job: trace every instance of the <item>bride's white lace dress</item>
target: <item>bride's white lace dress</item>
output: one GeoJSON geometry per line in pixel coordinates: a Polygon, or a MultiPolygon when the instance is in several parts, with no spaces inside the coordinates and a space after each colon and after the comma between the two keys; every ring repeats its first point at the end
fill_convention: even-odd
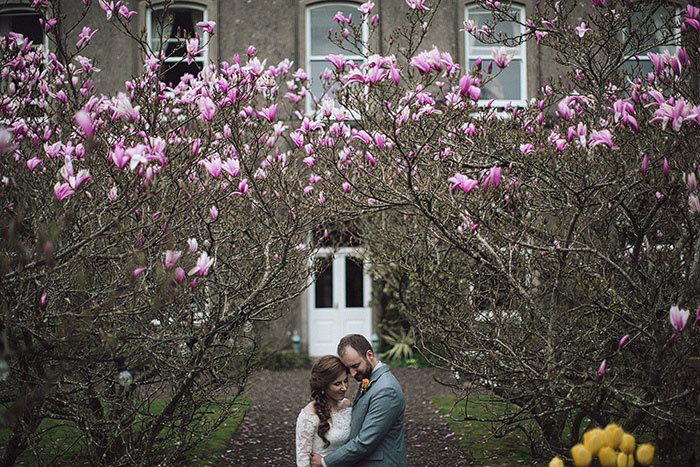
{"type": "Polygon", "coordinates": [[[310,463],[310,456],[312,452],[319,453],[322,457],[326,455],[344,444],[349,439],[352,408],[351,406],[331,413],[330,428],[325,436],[331,444],[326,448],[324,448],[324,443],[318,434],[318,427],[320,420],[316,414],[306,412],[302,409],[297,419],[296,428],[296,463],[297,467],[308,467],[310,463]]]}

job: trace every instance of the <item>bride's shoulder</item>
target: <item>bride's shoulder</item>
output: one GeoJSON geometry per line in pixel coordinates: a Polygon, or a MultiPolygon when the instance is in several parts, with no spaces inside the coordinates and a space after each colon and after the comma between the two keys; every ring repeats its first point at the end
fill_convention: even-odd
{"type": "Polygon", "coordinates": [[[316,415],[315,404],[314,406],[314,401],[310,401],[302,410],[303,413],[309,414],[316,415]]]}
{"type": "Polygon", "coordinates": [[[344,410],[348,408],[352,407],[352,401],[350,401],[350,400],[346,398],[342,400],[340,404],[340,410],[344,410]]]}

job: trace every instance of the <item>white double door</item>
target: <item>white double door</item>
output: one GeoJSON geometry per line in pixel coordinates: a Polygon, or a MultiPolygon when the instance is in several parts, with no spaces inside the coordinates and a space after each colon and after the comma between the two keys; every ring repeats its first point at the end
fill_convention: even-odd
{"type": "Polygon", "coordinates": [[[363,334],[371,343],[372,327],[372,315],[369,303],[371,295],[371,281],[367,273],[367,266],[360,257],[360,253],[355,248],[340,248],[335,250],[321,249],[315,260],[326,264],[325,268],[317,274],[316,280],[310,285],[308,298],[309,356],[316,357],[336,353],[338,341],[345,335],[352,333],[363,334]]]}

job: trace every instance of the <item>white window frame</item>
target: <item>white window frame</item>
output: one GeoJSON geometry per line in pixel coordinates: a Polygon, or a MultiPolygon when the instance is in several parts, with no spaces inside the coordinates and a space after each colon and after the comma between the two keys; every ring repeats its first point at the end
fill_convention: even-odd
{"type": "MultiPolygon", "coordinates": [[[[0,8],[0,16],[10,16],[31,15],[35,15],[37,14],[35,10],[29,7],[17,6],[12,6],[5,8],[0,8]]],[[[47,64],[48,62],[49,44],[49,40],[48,36],[44,30],[42,30],[42,44],[33,44],[32,47],[37,49],[39,46],[43,46],[44,63],[47,64]]]]}
{"type": "MultiPolygon", "coordinates": [[[[493,99],[492,107],[502,108],[509,105],[513,106],[522,107],[526,105],[527,101],[527,56],[526,43],[524,42],[516,47],[506,47],[508,54],[515,53],[512,59],[512,63],[516,61],[521,63],[520,70],[520,97],[517,99],[493,99]]],[[[478,52],[470,49],[470,40],[472,37],[470,33],[465,31],[464,42],[464,50],[465,54],[464,58],[465,70],[470,71],[470,61],[480,57],[486,62],[494,61],[490,51],[496,50],[502,46],[498,44],[486,46],[480,46],[478,52]],[[486,55],[480,52],[485,49],[489,49],[486,55]]],[[[523,25],[526,20],[526,11],[524,5],[513,4],[509,7],[516,11],[520,25],[520,33],[525,35],[525,29],[523,25]]],[[[485,12],[489,11],[478,4],[471,3],[464,6],[464,19],[466,23],[470,18],[470,10],[478,9],[485,12]]],[[[478,106],[486,106],[492,99],[481,98],[478,102],[478,106]]],[[[475,25],[476,29],[482,25],[475,25]]]]}
{"type": "MultiPolygon", "coordinates": [[[[312,10],[322,7],[350,7],[354,8],[353,15],[361,16],[360,11],[356,9],[361,5],[359,3],[347,2],[321,2],[308,5],[305,10],[305,30],[304,34],[305,50],[305,70],[309,73],[311,80],[319,80],[319,77],[311,75],[311,63],[326,63],[328,67],[332,69],[333,65],[325,59],[326,55],[312,55],[311,50],[311,14],[312,10]]],[[[362,37],[363,53],[366,53],[368,44],[369,29],[366,19],[362,24],[362,37]]],[[[310,114],[313,110],[313,96],[309,87],[305,105],[306,114],[310,114]]],[[[363,55],[345,55],[346,61],[353,61],[360,62],[364,60],[363,55]]],[[[319,101],[324,96],[316,96],[319,101]]]]}
{"type": "MultiPolygon", "coordinates": [[[[146,28],[147,40],[149,47],[153,53],[159,52],[154,48],[153,39],[154,28],[152,15],[154,10],[161,10],[165,9],[165,5],[161,4],[155,4],[150,8],[146,8],[146,28]]],[[[198,56],[194,57],[193,61],[201,64],[203,70],[209,62],[209,36],[206,31],[200,30],[200,47],[203,51],[198,56]]],[[[168,6],[169,11],[174,8],[181,9],[187,9],[202,12],[202,21],[209,21],[208,10],[205,6],[192,3],[184,2],[176,2],[168,6]]],[[[186,56],[173,56],[165,58],[164,62],[168,67],[186,60],[186,56]]],[[[163,52],[167,47],[167,43],[172,40],[164,37],[164,41],[160,48],[163,52]]],[[[173,83],[174,87],[178,83],[173,83]]]]}

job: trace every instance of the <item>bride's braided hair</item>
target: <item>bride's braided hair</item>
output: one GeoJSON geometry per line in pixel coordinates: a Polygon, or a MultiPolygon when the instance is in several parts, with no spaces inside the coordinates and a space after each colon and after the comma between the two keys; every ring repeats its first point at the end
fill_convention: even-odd
{"type": "Polygon", "coordinates": [[[328,447],[330,443],[325,436],[330,428],[330,421],[331,417],[329,400],[325,391],[328,386],[335,381],[338,377],[347,372],[346,368],[338,357],[330,355],[326,355],[318,360],[312,367],[310,383],[311,389],[311,396],[314,402],[315,411],[320,420],[318,428],[318,435],[324,442],[324,448],[328,447]]]}

